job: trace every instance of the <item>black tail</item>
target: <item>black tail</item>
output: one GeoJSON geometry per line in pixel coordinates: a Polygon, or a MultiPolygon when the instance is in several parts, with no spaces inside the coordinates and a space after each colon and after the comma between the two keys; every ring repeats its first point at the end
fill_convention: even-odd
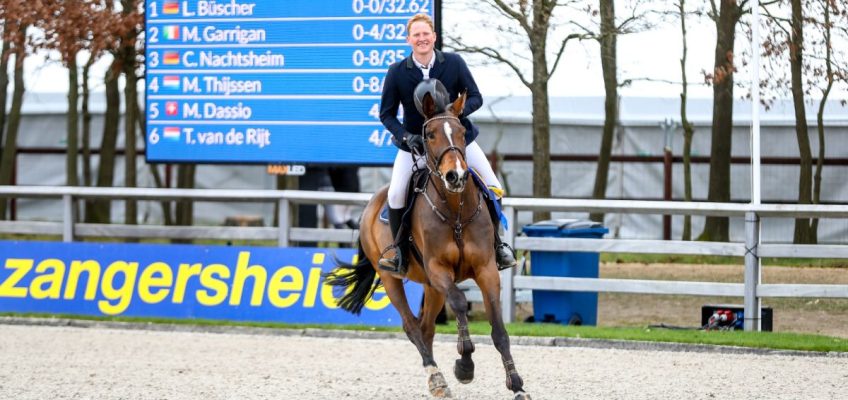
{"type": "Polygon", "coordinates": [[[343,309],[356,315],[360,314],[364,305],[372,296],[381,283],[378,278],[375,284],[376,272],[364,252],[361,243],[358,243],[358,255],[356,264],[350,264],[335,258],[336,268],[327,273],[323,274],[326,284],[342,288],[347,293],[338,300],[338,305],[343,309]]]}

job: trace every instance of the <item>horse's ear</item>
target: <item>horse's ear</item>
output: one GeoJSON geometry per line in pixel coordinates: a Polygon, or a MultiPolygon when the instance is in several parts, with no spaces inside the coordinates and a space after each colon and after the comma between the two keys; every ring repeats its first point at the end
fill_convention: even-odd
{"type": "Polygon", "coordinates": [[[422,101],[422,108],[424,112],[424,116],[427,118],[430,118],[436,114],[436,107],[435,102],[431,94],[429,92],[424,94],[422,101]]]}
{"type": "Polygon", "coordinates": [[[451,107],[451,112],[457,117],[461,116],[464,110],[464,105],[467,97],[464,89],[453,103],[451,107]]]}

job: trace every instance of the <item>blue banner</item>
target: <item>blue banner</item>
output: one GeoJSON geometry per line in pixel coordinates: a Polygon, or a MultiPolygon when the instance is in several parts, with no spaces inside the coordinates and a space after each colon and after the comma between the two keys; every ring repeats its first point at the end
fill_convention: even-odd
{"type": "MultiPolygon", "coordinates": [[[[378,289],[359,317],[339,309],[336,304],[341,289],[325,285],[321,274],[334,268],[334,257],[352,262],[356,252],[350,249],[286,248],[174,245],[70,243],[0,241],[0,311],[26,313],[54,313],[78,315],[152,317],[293,323],[317,323],[399,326],[402,321],[382,288],[378,289]]],[[[419,284],[408,282],[405,286],[408,301],[416,315],[424,292],[419,284]]]]}

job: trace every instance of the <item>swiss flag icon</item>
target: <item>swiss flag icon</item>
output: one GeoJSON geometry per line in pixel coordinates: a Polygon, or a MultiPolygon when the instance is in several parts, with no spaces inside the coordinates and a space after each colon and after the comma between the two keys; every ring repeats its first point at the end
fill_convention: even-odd
{"type": "Polygon", "coordinates": [[[178,105],[176,101],[167,101],[166,104],[165,108],[165,112],[167,116],[176,116],[178,112],[178,105]]]}

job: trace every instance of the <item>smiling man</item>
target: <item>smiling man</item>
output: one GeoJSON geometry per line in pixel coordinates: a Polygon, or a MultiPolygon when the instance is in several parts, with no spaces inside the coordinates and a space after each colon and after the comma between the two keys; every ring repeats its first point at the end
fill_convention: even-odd
{"type": "MultiPolygon", "coordinates": [[[[399,149],[395,159],[388,195],[390,225],[393,237],[397,239],[399,230],[403,228],[402,214],[406,204],[407,191],[414,162],[411,151],[423,152],[422,130],[424,118],[417,110],[414,93],[420,82],[428,80],[424,90],[431,93],[439,106],[444,106],[455,100],[461,92],[466,91],[467,97],[460,121],[466,129],[466,161],[469,167],[475,169],[486,184],[500,198],[504,191],[484,153],[475,140],[479,132],[467,117],[482,106],[482,97],[472,75],[465,62],[459,55],[435,50],[436,35],[432,19],[426,14],[417,14],[407,22],[407,41],[412,51],[411,55],[389,67],[382,92],[380,118],[382,123],[392,134],[393,142],[399,149]],[[398,118],[399,105],[403,105],[403,124],[398,118]]],[[[408,240],[400,240],[392,255],[379,260],[380,267],[397,275],[404,275],[406,271],[405,255],[408,245],[408,240]]],[[[495,243],[498,268],[503,269],[516,265],[514,252],[508,245],[500,241],[500,236],[496,234],[495,243]]],[[[501,222],[493,198],[488,206],[495,228],[501,222]]],[[[418,158],[418,168],[426,168],[424,158],[418,158]]],[[[402,237],[409,236],[405,231],[402,237]]]]}

